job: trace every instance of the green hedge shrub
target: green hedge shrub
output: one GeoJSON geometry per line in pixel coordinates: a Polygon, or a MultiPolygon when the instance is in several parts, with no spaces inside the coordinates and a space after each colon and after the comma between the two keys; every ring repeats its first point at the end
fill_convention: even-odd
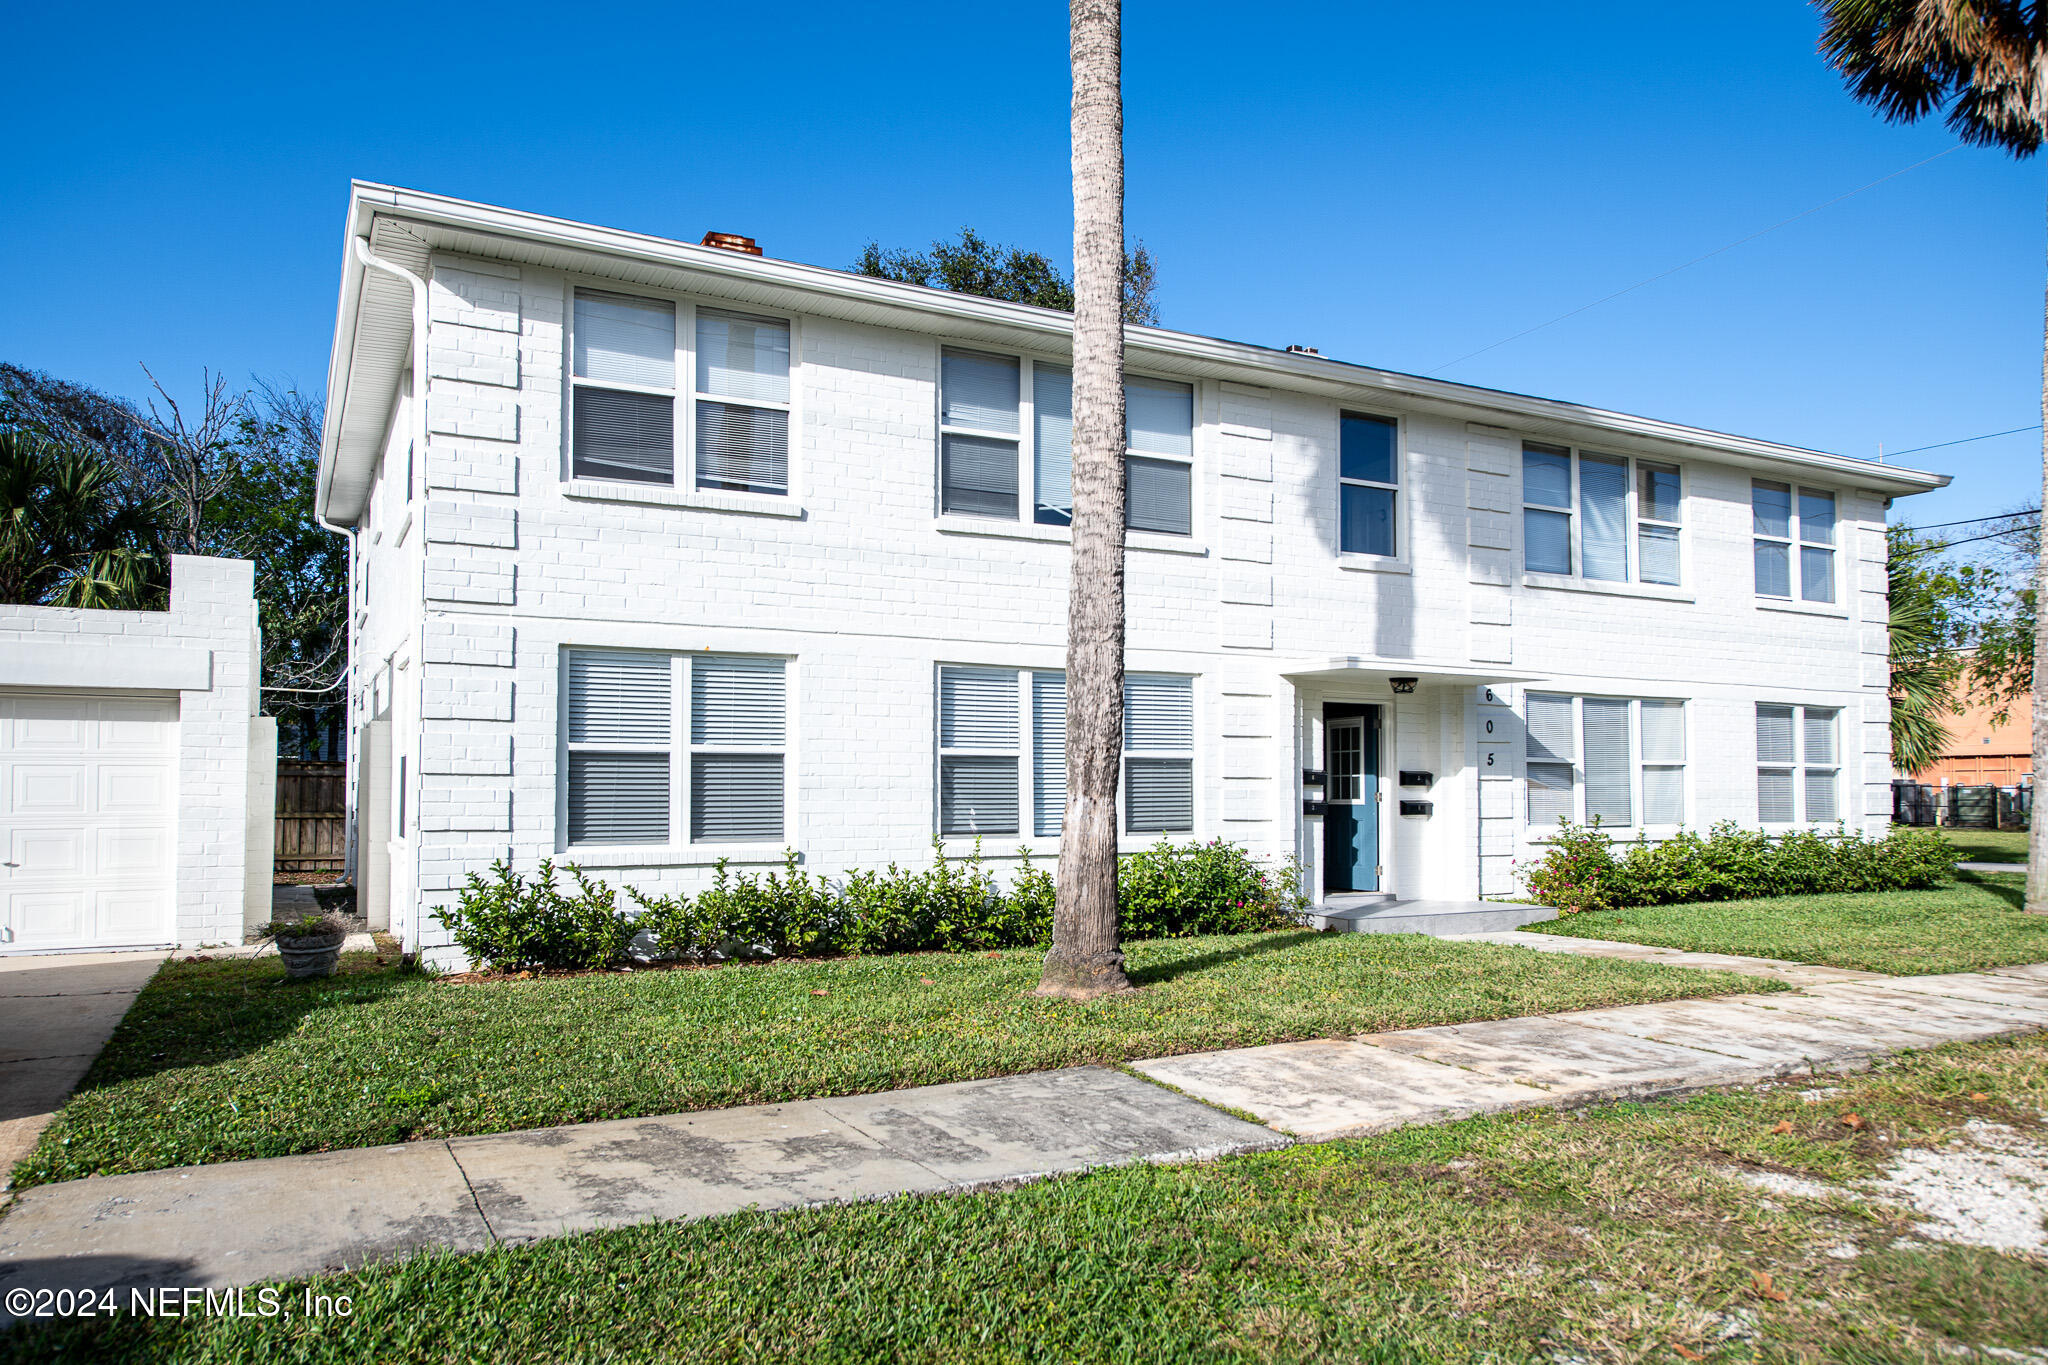
{"type": "Polygon", "coordinates": [[[1547,854],[1523,874],[1533,899],[1562,913],[1636,906],[1743,899],[1799,894],[1925,889],[1953,877],[1958,854],[1943,839],[1927,830],[1896,828],[1876,839],[1838,827],[1833,834],[1802,831],[1776,836],[1723,821],[1703,835],[1687,829],[1657,844],[1639,834],[1634,842],[1620,847],[1595,822],[1591,827],[1564,823],[1550,836],[1547,854]]]}
{"type": "Polygon", "coordinates": [[[507,861],[498,860],[488,881],[471,871],[456,905],[441,912],[453,940],[471,960],[491,970],[514,971],[536,968],[591,969],[615,966],[626,960],[637,930],[629,917],[619,912],[612,887],[568,866],[577,890],[567,895],[557,886],[555,864],[544,860],[531,881],[512,872],[507,861]]]}
{"type": "MultiPolygon", "coordinates": [[[[805,872],[789,850],[782,868],[761,874],[735,873],[721,859],[711,887],[698,894],[651,895],[625,888],[638,913],[618,910],[609,887],[570,867],[580,893],[567,897],[555,889],[551,863],[530,883],[495,863],[491,881],[472,874],[457,906],[443,914],[457,943],[472,959],[500,969],[602,967],[620,964],[638,933],[647,934],[657,957],[700,961],[752,957],[976,950],[1050,944],[1055,878],[1026,854],[1007,890],[983,861],[978,844],[968,858],[947,860],[935,839],[933,864],[924,870],[856,871],[838,883],[805,872]]],[[[1175,937],[1281,928],[1295,923],[1304,907],[1298,865],[1264,868],[1245,849],[1219,841],[1178,845],[1167,842],[1121,860],[1120,933],[1127,938],[1175,937]]]]}

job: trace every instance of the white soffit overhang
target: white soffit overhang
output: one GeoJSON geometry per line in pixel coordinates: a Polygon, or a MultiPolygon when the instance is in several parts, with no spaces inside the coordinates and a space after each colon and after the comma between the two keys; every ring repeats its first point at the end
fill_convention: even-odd
{"type": "MultiPolygon", "coordinates": [[[[1062,356],[1071,354],[1071,317],[1060,312],[908,285],[389,187],[357,183],[353,188],[349,233],[365,237],[374,253],[425,276],[433,253],[467,256],[728,301],[736,304],[932,334],[954,340],[1062,356]]],[[[1457,418],[1517,438],[1530,436],[1656,458],[1699,458],[1790,478],[1817,474],[1833,484],[1895,497],[1945,486],[1949,477],[1552,400],[1480,388],[1163,329],[1130,328],[1126,362],[1135,369],[1312,394],[1348,403],[1457,418]]],[[[328,439],[323,453],[321,508],[332,521],[351,522],[359,515],[408,358],[412,304],[410,288],[386,272],[365,269],[345,245],[342,297],[330,370],[328,439]]]]}

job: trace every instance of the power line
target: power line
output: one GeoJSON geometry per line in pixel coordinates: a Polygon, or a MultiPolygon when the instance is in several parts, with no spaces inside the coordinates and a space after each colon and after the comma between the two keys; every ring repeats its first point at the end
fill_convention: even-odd
{"type": "Polygon", "coordinates": [[[2025,528],[2012,528],[2007,530],[1975,535],[1956,540],[1945,541],[1941,543],[1940,549],[1945,551],[1963,545],[1979,541],[2012,535],[2025,528]]]}
{"type": "Polygon", "coordinates": [[[1914,531],[1922,531],[2037,515],[2041,512],[2040,508],[2021,510],[2003,514],[1965,519],[1944,523],[1922,525],[1900,524],[1906,529],[1914,531]]]}
{"type": "Polygon", "coordinates": [[[1897,451],[1886,452],[1884,458],[1888,459],[1896,456],[1916,453],[1985,440],[2018,433],[2039,430],[2043,424],[2037,423],[2030,425],[1998,432],[1897,451]]]}
{"type": "Polygon", "coordinates": [[[1928,164],[1961,149],[1961,143],[1941,152],[1826,201],[1681,264],[1644,279],[1542,323],[1537,324],[1426,372],[1426,376],[1432,376],[1499,347],[1520,339],[1708,260],[1928,164]]]}

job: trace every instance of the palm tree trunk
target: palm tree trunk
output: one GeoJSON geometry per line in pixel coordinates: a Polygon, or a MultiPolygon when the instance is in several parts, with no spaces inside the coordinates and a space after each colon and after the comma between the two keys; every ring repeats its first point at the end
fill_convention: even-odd
{"type": "MultiPolygon", "coordinates": [[[[2037,567],[2032,696],[2032,780],[2037,801],[2043,780],[2048,778],[2048,533],[2040,535],[2037,567]]],[[[2025,908],[2028,913],[2048,914],[2048,832],[2037,806],[2031,818],[2025,908]]],[[[2044,341],[2042,363],[2043,463],[2043,497],[2048,500],[2048,293],[2044,293],[2044,341]]]]}
{"type": "Polygon", "coordinates": [[[1120,0],[1070,0],[1072,170],[1075,220],[1075,296],[1072,456],[1073,513],[1067,666],[1067,792],[1051,945],[1038,994],[1080,999],[1130,989],[1117,939],[1117,832],[1122,733],[1125,529],[1123,343],[1121,308],[1123,164],[1120,77],[1120,0]]]}

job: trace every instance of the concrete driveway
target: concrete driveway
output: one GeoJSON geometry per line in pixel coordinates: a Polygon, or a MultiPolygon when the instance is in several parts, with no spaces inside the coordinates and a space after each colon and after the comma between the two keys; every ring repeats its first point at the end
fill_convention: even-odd
{"type": "Polygon", "coordinates": [[[40,1133],[78,1083],[140,991],[165,959],[161,952],[132,952],[0,957],[0,1191],[7,1188],[12,1167],[32,1149],[40,1133]]]}

